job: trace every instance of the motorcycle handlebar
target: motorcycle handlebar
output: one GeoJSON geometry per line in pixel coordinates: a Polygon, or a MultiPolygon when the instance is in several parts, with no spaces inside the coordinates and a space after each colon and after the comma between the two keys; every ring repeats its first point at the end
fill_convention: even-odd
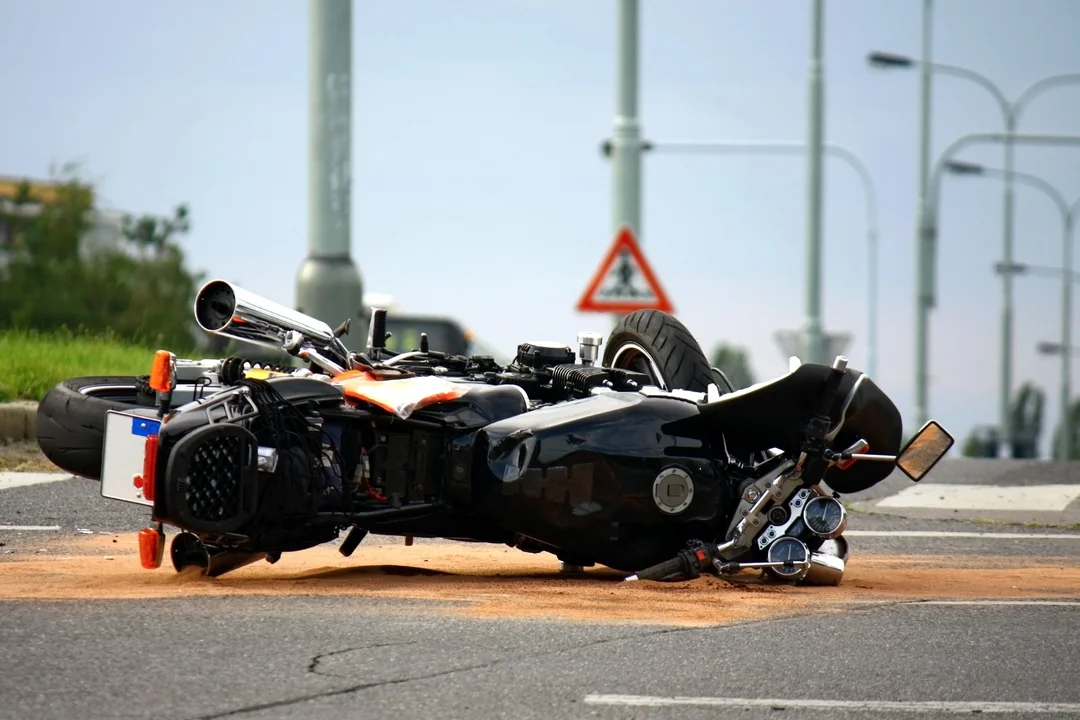
{"type": "Polygon", "coordinates": [[[646,580],[659,580],[674,574],[686,571],[685,565],[681,555],[672,559],[650,567],[626,578],[625,581],[646,580]]]}
{"type": "Polygon", "coordinates": [[[713,546],[681,550],[674,558],[654,565],[624,579],[624,581],[647,580],[659,580],[675,574],[681,574],[693,578],[698,576],[700,570],[711,563],[716,548],[713,546]]]}

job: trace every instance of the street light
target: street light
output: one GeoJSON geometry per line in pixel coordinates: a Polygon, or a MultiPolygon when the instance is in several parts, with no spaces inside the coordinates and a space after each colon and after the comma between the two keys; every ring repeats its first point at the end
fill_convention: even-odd
{"type": "MultiPolygon", "coordinates": [[[[1043,341],[1036,344],[1037,351],[1041,354],[1052,355],[1057,355],[1061,353],[1063,348],[1062,344],[1059,342],[1049,342],[1043,341]]],[[[1076,346],[1072,346],[1068,349],[1077,355],[1075,356],[1080,356],[1080,347],[1076,346]]]]}
{"type": "Polygon", "coordinates": [[[973,175],[1010,178],[1041,190],[1055,203],[1062,217],[1062,232],[1063,260],[1061,268],[1046,268],[1018,263],[1009,259],[997,264],[996,268],[1000,274],[1006,277],[1019,273],[1046,271],[1059,275],[1062,279],[1061,374],[1061,433],[1059,450],[1064,461],[1072,457],[1072,437],[1069,408],[1070,394],[1071,293],[1076,274],[1073,270],[1072,232],[1074,206],[1070,206],[1058,190],[1052,185],[1038,176],[1014,171],[1010,173],[977,164],[949,159],[945,163],[945,167],[949,172],[959,175],[973,175]]]}
{"type": "Polygon", "coordinates": [[[1008,264],[999,262],[994,264],[994,270],[995,274],[1001,274],[1007,272],[1019,275],[1028,275],[1058,278],[1067,277],[1071,277],[1072,282],[1080,283],[1080,271],[1070,271],[1066,272],[1063,268],[1050,266],[1035,265],[1019,262],[1015,262],[1008,264]]]}
{"type": "MultiPolygon", "coordinates": [[[[935,164],[930,176],[928,195],[920,216],[918,257],[917,270],[918,274],[916,312],[916,427],[926,422],[928,415],[927,403],[928,375],[928,330],[929,310],[935,305],[934,288],[936,229],[942,177],[946,164],[963,148],[976,142],[1002,142],[1007,141],[1043,145],[1080,145],[1080,136],[995,133],[972,133],[959,138],[946,148],[935,164]]],[[[1007,433],[1011,420],[1007,411],[1003,416],[1002,432],[1007,433]]]]}
{"type": "MultiPolygon", "coordinates": [[[[870,65],[875,67],[905,69],[920,67],[925,74],[927,70],[972,81],[986,89],[999,105],[1004,119],[1005,131],[1011,136],[1015,134],[1021,113],[1028,103],[1041,93],[1053,87],[1071,84],[1080,84],[1080,73],[1060,74],[1044,78],[1027,87],[1014,101],[1010,101],[995,83],[982,74],[959,66],[919,60],[908,56],[883,52],[871,52],[867,58],[870,65]]],[[[1006,449],[1011,439],[1009,406],[1012,366],[1012,285],[1010,275],[1004,275],[1003,281],[1002,332],[1000,406],[1002,429],[1000,450],[1002,456],[1007,456],[1006,449]]],[[[1003,257],[1005,262],[1011,262],[1013,250],[1013,194],[1012,179],[1014,163],[1014,143],[1006,138],[1004,142],[1005,158],[1004,172],[1005,176],[1003,211],[1003,257]]],[[[923,142],[925,147],[928,122],[925,117],[928,113],[929,101],[924,92],[923,142]]],[[[929,24],[924,15],[924,47],[928,38],[929,24]]]]}
{"type": "MultiPolygon", "coordinates": [[[[867,214],[868,279],[867,374],[876,378],[878,284],[877,279],[878,271],[877,212],[875,187],[871,175],[863,162],[847,147],[826,141],[823,145],[823,152],[845,162],[858,174],[864,186],[867,214]]],[[[722,154],[735,153],[805,155],[807,148],[806,143],[789,141],[747,141],[713,140],[695,141],[662,141],[645,142],[642,150],[651,151],[696,154],[722,154]]]]}

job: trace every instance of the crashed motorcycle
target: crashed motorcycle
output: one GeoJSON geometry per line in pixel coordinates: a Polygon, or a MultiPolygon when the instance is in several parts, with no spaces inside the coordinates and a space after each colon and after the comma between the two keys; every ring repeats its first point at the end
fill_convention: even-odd
{"type": "Polygon", "coordinates": [[[207,332],[289,354],[291,362],[268,366],[242,358],[183,360],[158,350],[148,375],[140,378],[78,378],[56,385],[38,407],[38,441],[47,457],[72,473],[100,480],[102,497],[148,507],[151,522],[139,534],[141,564],[151,570],[163,564],[166,526],[177,528],[168,553],[177,572],[193,566],[208,577],[340,539],[339,552],[349,557],[368,533],[504,544],[528,552],[553,554],[568,571],[599,565],[627,573],[627,580],[676,580],[757,570],[773,582],[838,584],[848,556],[844,495],[868,489],[899,469],[916,483],[949,451],[955,439],[934,420],[918,430],[902,449],[901,413],[873,380],[838,356],[831,365],[801,364],[793,357],[787,375],[739,390],[708,362],[690,332],[675,317],[652,309],[626,315],[608,336],[581,332],[576,350],[558,342],[524,342],[506,366],[487,356],[451,354],[432,349],[422,334],[418,348],[393,354],[386,349],[385,310],[372,309],[363,352],[345,347],[349,323],[336,328],[219,279],[201,287],[194,302],[195,320],[207,332]]]}

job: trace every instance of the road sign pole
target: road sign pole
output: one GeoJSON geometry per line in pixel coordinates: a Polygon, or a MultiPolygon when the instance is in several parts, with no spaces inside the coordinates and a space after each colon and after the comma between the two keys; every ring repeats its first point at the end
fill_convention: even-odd
{"type": "MultiPolygon", "coordinates": [[[[640,214],[641,190],[641,132],[638,119],[638,0],[619,0],[617,20],[617,68],[616,113],[614,118],[611,151],[613,182],[612,233],[618,233],[622,227],[629,227],[634,236],[640,241],[642,231],[640,214]]],[[[621,318],[621,313],[612,316],[613,325],[621,318]]]]}

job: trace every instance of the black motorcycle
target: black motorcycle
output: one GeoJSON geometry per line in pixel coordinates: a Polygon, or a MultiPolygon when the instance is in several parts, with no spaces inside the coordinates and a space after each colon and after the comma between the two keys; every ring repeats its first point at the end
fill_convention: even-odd
{"type": "Polygon", "coordinates": [[[863,491],[888,477],[897,468],[918,482],[955,442],[934,420],[922,427],[902,449],[901,413],[877,385],[838,356],[832,366],[793,362],[788,375],[739,390],[707,362],[699,344],[676,318],[658,311],[638,311],[625,316],[606,339],[595,333],[580,333],[577,348],[551,343],[523,343],[505,367],[489,357],[450,354],[431,349],[425,336],[411,352],[386,351],[385,310],[373,309],[364,352],[352,352],[341,342],[350,325],[331,326],[217,279],[200,288],[193,310],[203,330],[286,353],[295,361],[269,367],[234,356],[221,360],[182,360],[159,350],[149,374],[140,378],[78,378],[56,385],[38,407],[38,442],[49,460],[75,474],[100,480],[103,497],[149,506],[153,525],[140,532],[140,560],[147,569],[161,566],[167,524],[180,529],[169,549],[174,568],[197,566],[208,576],[335,540],[346,531],[339,552],[349,557],[368,533],[506,544],[528,552],[550,552],[569,570],[599,564],[632,574],[626,579],[681,579],[760,568],[777,581],[839,584],[847,560],[846,513],[839,495],[863,491]]]}

